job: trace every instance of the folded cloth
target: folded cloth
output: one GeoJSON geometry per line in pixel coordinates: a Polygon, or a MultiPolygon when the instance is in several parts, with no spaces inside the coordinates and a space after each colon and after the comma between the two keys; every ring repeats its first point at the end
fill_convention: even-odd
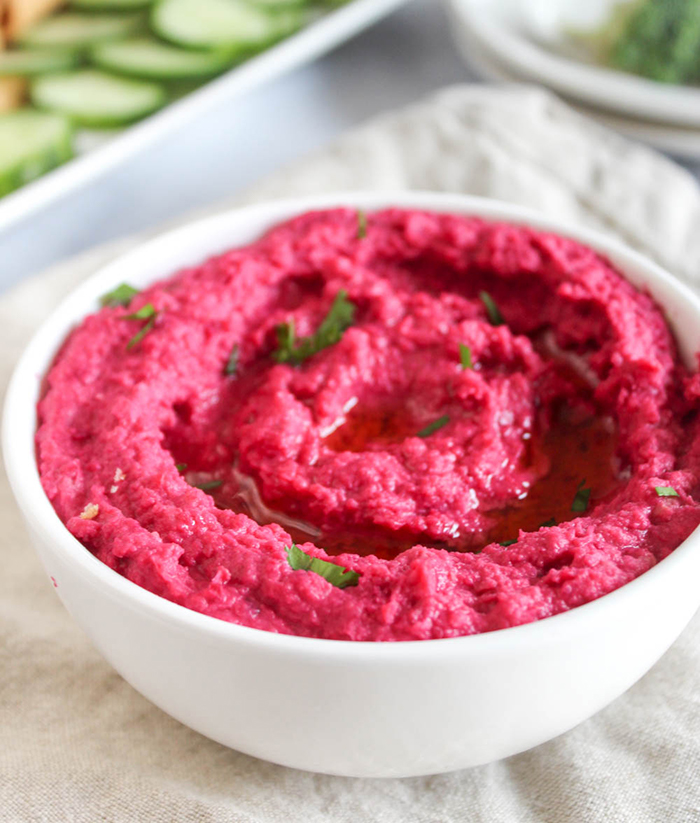
{"type": "MultiPolygon", "coordinates": [[[[142,698],[108,666],[62,608],[29,545],[4,476],[0,477],[0,540],[3,571],[0,575],[0,730],[0,820],[87,823],[98,821],[232,821],[270,823],[362,823],[460,822],[513,823],[700,821],[700,617],[695,619],[674,646],[641,681],[602,712],[574,730],[531,751],[494,764],[442,776],[382,781],[317,776],[269,764],[227,749],[187,729],[142,698]]],[[[377,119],[246,193],[246,201],[332,190],[412,188],[467,192],[529,205],[561,219],[593,225],[634,245],[692,284],[700,282],[700,192],[692,176],[655,152],[634,144],[586,120],[544,91],[523,87],[460,86],[446,90],[426,101],[377,119]]],[[[0,358],[0,380],[4,388],[13,364],[32,330],[74,284],[136,242],[134,238],[89,252],[23,284],[0,300],[0,324],[4,335],[0,358]]]]}

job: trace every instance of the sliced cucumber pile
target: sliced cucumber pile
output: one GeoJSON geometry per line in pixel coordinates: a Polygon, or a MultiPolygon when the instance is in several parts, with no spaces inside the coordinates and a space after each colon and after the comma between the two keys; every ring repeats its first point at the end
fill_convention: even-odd
{"type": "Polygon", "coordinates": [[[73,156],[72,139],[72,127],[67,119],[58,115],[29,110],[20,110],[0,116],[0,197],[15,190],[68,160],[73,156]]]}
{"type": "Polygon", "coordinates": [[[286,8],[275,13],[250,0],[160,0],[152,11],[151,21],[154,30],[160,37],[186,47],[202,49],[225,48],[236,54],[260,50],[275,42],[301,26],[305,17],[299,9],[286,8]]]}
{"type": "Polygon", "coordinates": [[[122,14],[86,14],[67,12],[46,19],[34,25],[22,38],[20,44],[31,47],[80,48],[102,41],[112,40],[129,36],[142,26],[144,18],[139,14],[126,15],[122,14]]]}
{"type": "Polygon", "coordinates": [[[138,9],[142,9],[152,5],[153,0],[70,0],[69,5],[73,8],[81,10],[100,12],[105,11],[117,11],[138,9]]]}
{"type": "Polygon", "coordinates": [[[78,124],[99,127],[119,126],[133,122],[157,110],[167,101],[167,96],[162,86],[147,81],[118,77],[92,69],[44,76],[33,81],[30,90],[31,100],[38,108],[60,113],[69,117],[78,124]]]}
{"type": "Polygon", "coordinates": [[[36,49],[34,50],[22,50],[0,51],[0,77],[17,76],[29,77],[73,68],[80,62],[80,55],[75,51],[63,49],[36,49]]]}
{"type": "MultiPolygon", "coordinates": [[[[175,80],[204,78],[216,75],[232,64],[230,54],[214,51],[197,51],[178,47],[152,38],[144,37],[101,44],[93,48],[90,55],[93,63],[104,69],[136,77],[160,80],[175,80]]],[[[0,56],[0,72],[2,69],[1,54],[0,56]]]]}
{"type": "Polygon", "coordinates": [[[72,157],[75,143],[74,126],[95,129],[118,128],[147,116],[167,103],[194,90],[198,85],[287,37],[320,15],[349,0],[66,0],[67,7],[33,25],[11,48],[0,52],[0,78],[29,77],[31,106],[0,117],[0,197],[72,157]]]}

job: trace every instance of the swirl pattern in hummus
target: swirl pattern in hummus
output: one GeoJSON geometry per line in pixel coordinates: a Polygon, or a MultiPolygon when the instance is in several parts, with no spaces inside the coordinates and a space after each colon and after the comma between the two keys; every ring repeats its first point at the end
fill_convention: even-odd
{"type": "Polygon", "coordinates": [[[526,623],[576,607],[624,585],[664,558],[699,525],[698,489],[700,448],[697,414],[700,379],[685,371],[661,311],[596,253],[571,240],[525,228],[449,215],[393,210],[368,215],[366,234],[351,209],[301,215],[255,242],[178,273],[135,296],[128,307],[105,308],[89,317],[70,335],[50,371],[39,407],[38,457],[43,486],[66,527],[97,557],[134,582],[181,605],[232,622],[271,631],[346,640],[413,640],[473,634],[526,623]],[[274,361],[278,325],[292,321],[299,336],[312,335],[341,290],[356,305],[355,321],[336,342],[296,366],[274,361]],[[339,589],[312,571],[292,570],[285,550],[294,540],[306,552],[359,572],[359,585],[339,589]],[[129,349],[139,322],[124,318],[150,303],[158,311],[151,329],[129,349]],[[506,322],[493,326],[482,293],[494,300],[506,322]],[[571,508],[580,489],[591,490],[582,512],[571,508]],[[233,346],[239,347],[235,374],[225,374],[233,346]],[[673,488],[678,496],[659,497],[656,486],[673,488]],[[469,348],[471,366],[462,363],[460,344],[469,348]],[[426,437],[418,435],[437,420],[442,424],[426,437]]]}

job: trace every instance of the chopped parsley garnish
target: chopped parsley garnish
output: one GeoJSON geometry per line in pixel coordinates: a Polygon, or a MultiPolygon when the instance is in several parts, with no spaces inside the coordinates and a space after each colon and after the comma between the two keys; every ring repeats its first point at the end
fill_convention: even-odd
{"type": "Polygon", "coordinates": [[[346,329],[352,324],[356,308],[354,304],[347,299],[347,293],[341,289],[336,296],[331,307],[314,335],[296,340],[294,323],[291,321],[278,325],[277,330],[278,347],[273,357],[280,363],[291,362],[298,365],[321,350],[339,342],[346,329]]]}
{"type": "Polygon", "coordinates": [[[508,547],[516,543],[517,543],[517,539],[513,539],[505,541],[504,541],[499,544],[503,547],[508,547]]]}
{"type": "Polygon", "coordinates": [[[278,325],[276,329],[278,348],[274,355],[277,362],[284,362],[285,359],[291,359],[295,341],[295,325],[293,319],[289,321],[278,325]]]}
{"type": "Polygon", "coordinates": [[[350,570],[345,567],[308,555],[292,542],[291,547],[285,547],[289,564],[292,570],[306,570],[316,573],[333,585],[341,589],[358,584],[360,576],[357,572],[350,570]]]}
{"type": "Polygon", "coordinates": [[[591,493],[591,488],[585,486],[585,480],[582,480],[578,487],[573,500],[571,508],[571,511],[581,513],[587,510],[591,493]]]}
{"type": "Polygon", "coordinates": [[[471,369],[473,366],[471,351],[470,347],[462,343],[459,344],[460,358],[461,364],[463,369],[471,369]]]}
{"type": "Polygon", "coordinates": [[[177,463],[176,466],[175,466],[178,472],[182,472],[186,470],[188,465],[187,463],[177,463]]]}
{"type": "Polygon", "coordinates": [[[194,484],[194,487],[199,489],[203,491],[208,491],[216,489],[223,485],[223,480],[213,480],[205,482],[198,484],[194,484]]]}
{"type": "Polygon", "coordinates": [[[138,332],[131,338],[127,344],[127,349],[133,348],[151,331],[154,326],[158,312],[151,303],[147,303],[137,311],[129,315],[125,315],[122,319],[127,320],[146,320],[146,322],[138,332]]]}
{"type": "Polygon", "coordinates": [[[152,303],[147,303],[135,312],[124,316],[122,319],[127,320],[141,320],[148,319],[155,316],[158,313],[152,303]]]}
{"type": "Polygon", "coordinates": [[[367,234],[367,218],[366,213],[362,210],[358,210],[357,215],[357,239],[362,239],[366,238],[367,234]]]}
{"type": "Polygon", "coordinates": [[[227,376],[231,376],[235,374],[238,368],[239,354],[239,348],[238,344],[235,344],[232,349],[224,369],[224,374],[227,376]]]}
{"type": "Polygon", "coordinates": [[[491,325],[496,326],[503,325],[505,321],[497,305],[489,293],[485,291],[482,291],[478,294],[480,299],[484,305],[491,325]]]}
{"type": "Polygon", "coordinates": [[[660,497],[680,497],[679,493],[672,487],[668,486],[656,486],[655,488],[656,494],[660,497]]]}
{"type": "Polygon", "coordinates": [[[449,423],[450,419],[448,415],[444,415],[426,426],[418,432],[416,436],[423,438],[425,438],[431,435],[435,432],[449,423]]]}
{"type": "Polygon", "coordinates": [[[127,306],[135,295],[139,293],[139,291],[126,283],[122,283],[113,290],[107,293],[101,297],[100,302],[103,307],[127,306]]]}

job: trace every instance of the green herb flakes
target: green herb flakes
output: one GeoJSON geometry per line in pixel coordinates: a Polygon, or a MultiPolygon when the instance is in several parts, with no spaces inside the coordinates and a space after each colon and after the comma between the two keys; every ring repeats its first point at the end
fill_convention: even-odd
{"type": "Polygon", "coordinates": [[[289,564],[292,570],[306,570],[318,574],[330,583],[340,589],[358,584],[360,576],[357,572],[350,570],[345,567],[308,555],[292,542],[291,547],[285,547],[289,564]]]}
{"type": "Polygon", "coordinates": [[[679,497],[678,493],[673,487],[667,486],[656,486],[655,488],[656,494],[660,497],[679,497]]]}
{"type": "Polygon", "coordinates": [[[367,217],[366,213],[362,210],[358,210],[357,215],[357,240],[365,239],[367,236],[367,217]]]}
{"type": "Polygon", "coordinates": [[[503,325],[505,321],[497,305],[489,293],[485,291],[480,291],[479,297],[485,307],[489,321],[494,326],[503,325]]]}
{"type": "Polygon", "coordinates": [[[426,426],[418,432],[416,436],[423,438],[425,438],[429,436],[446,425],[450,422],[450,418],[448,415],[444,415],[426,426]]]}
{"type": "Polygon", "coordinates": [[[127,320],[145,320],[156,316],[157,312],[152,303],[147,303],[135,312],[124,316],[122,319],[127,320]]]}
{"type": "Polygon", "coordinates": [[[127,342],[127,349],[132,349],[151,331],[155,324],[158,313],[152,303],[147,303],[135,312],[124,316],[122,319],[127,320],[144,320],[146,321],[142,328],[127,342]]]}
{"type": "Polygon", "coordinates": [[[585,479],[579,485],[575,494],[571,509],[572,512],[583,513],[588,509],[591,492],[591,488],[585,487],[585,479]]]}
{"type": "Polygon", "coordinates": [[[206,492],[219,488],[223,485],[223,480],[213,480],[205,482],[198,484],[194,484],[194,487],[206,492]]]}
{"type": "Polygon", "coordinates": [[[274,354],[274,358],[280,363],[290,362],[297,365],[322,350],[340,341],[344,332],[353,323],[356,306],[347,299],[347,293],[342,289],[336,296],[331,307],[314,335],[296,340],[295,328],[292,320],[277,326],[277,337],[278,347],[274,354]]]}
{"type": "Polygon", "coordinates": [[[136,289],[126,283],[122,283],[112,291],[107,293],[100,298],[100,302],[103,307],[107,307],[128,306],[132,298],[140,292],[136,289]]]}
{"type": "Polygon", "coordinates": [[[473,365],[472,356],[470,347],[462,343],[459,344],[460,358],[461,364],[463,369],[472,369],[473,365]]]}
{"type": "Polygon", "coordinates": [[[233,347],[225,366],[224,371],[225,376],[232,376],[236,374],[238,368],[239,356],[239,347],[237,343],[233,347]]]}

